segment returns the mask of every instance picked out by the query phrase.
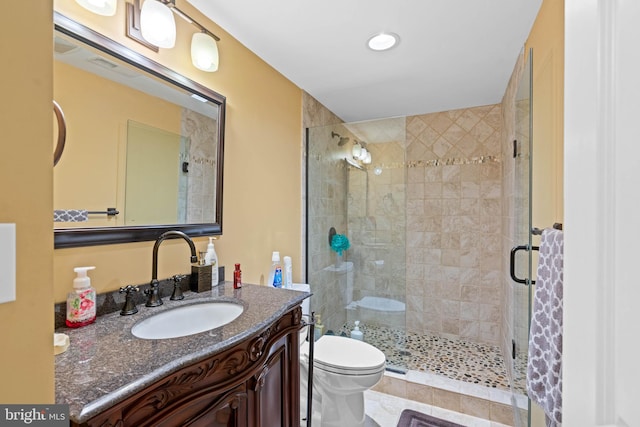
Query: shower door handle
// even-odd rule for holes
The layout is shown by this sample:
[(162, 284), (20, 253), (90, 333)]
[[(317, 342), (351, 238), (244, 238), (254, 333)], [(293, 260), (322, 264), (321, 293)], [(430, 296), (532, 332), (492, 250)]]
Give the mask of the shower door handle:
[(528, 281), (527, 279), (521, 279), (516, 276), (515, 271), (515, 257), (517, 252), (523, 250), (527, 251), (532, 250), (539, 250), (539, 246), (519, 245), (521, 246), (516, 246), (511, 249), (510, 256), (510, 276), (515, 282), (527, 285), (528, 284), (535, 284), (535, 280)]

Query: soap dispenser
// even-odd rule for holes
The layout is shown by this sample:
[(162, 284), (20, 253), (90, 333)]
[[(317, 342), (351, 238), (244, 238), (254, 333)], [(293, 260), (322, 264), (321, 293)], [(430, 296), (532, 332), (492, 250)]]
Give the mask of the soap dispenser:
[(96, 318), (96, 293), (95, 289), (91, 287), (90, 279), (87, 274), (87, 270), (95, 269), (94, 265), (87, 267), (77, 267), (73, 269), (77, 276), (73, 282), (74, 291), (69, 293), (67, 298), (66, 317), (66, 325), (71, 328), (76, 328), (90, 324), (94, 322)]
[(217, 255), (215, 251), (213, 240), (215, 240), (215, 237), (209, 237), (209, 242), (207, 246), (207, 250), (205, 256), (205, 264), (211, 265), (212, 269), (212, 286), (218, 285), (218, 259)]
[[(209, 242), (207, 246), (207, 249), (205, 257), (205, 263), (207, 264), (211, 264), (212, 266), (213, 271), (216, 272), (218, 267), (218, 258), (215, 249), (213, 241), (216, 238), (212, 237), (209, 237)], [(214, 276), (216, 276), (215, 273)]]
[(355, 323), (355, 327), (354, 328), (351, 332), (351, 338), (363, 341), (363, 333), (359, 328), (360, 321), (357, 320), (353, 323)]

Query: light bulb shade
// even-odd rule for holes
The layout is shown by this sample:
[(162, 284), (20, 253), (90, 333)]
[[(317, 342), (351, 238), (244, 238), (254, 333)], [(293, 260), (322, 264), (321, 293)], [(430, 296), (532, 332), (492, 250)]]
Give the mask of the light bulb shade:
[(141, 8), (140, 21), (140, 28), (143, 38), (149, 43), (162, 48), (170, 48), (174, 47), (176, 38), (176, 27), (173, 12), (165, 5), (155, 0), (145, 0)]
[(86, 9), (94, 13), (105, 16), (111, 16), (115, 15), (117, 3), (117, 0), (76, 0), (77, 3)]
[(363, 147), (359, 144), (355, 144), (352, 149), (352, 156), (355, 158), (359, 158), (361, 154), (362, 148)]
[(192, 38), (191, 45), (191, 57), (193, 65), (197, 68), (204, 71), (211, 72), (217, 71), (219, 63), (218, 48), (214, 38), (203, 32), (201, 33), (195, 33)]
[(365, 159), (368, 152), (366, 149), (367, 148), (362, 147), (360, 154), (358, 157), (359, 160), (363, 160)]
[(372, 160), (371, 153), (369, 152), (367, 152), (365, 158), (363, 159), (363, 163), (366, 164), (371, 164)]

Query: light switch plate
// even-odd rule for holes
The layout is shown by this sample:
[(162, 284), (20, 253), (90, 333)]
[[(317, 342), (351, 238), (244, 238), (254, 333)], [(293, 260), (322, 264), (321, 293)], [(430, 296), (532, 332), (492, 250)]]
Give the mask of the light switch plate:
[(6, 224), (0, 224), (0, 303), (10, 302), (16, 300), (16, 230), (15, 224)]

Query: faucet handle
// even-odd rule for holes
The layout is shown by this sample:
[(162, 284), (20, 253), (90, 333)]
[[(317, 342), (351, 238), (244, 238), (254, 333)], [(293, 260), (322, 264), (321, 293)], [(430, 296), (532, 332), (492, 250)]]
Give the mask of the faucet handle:
[(185, 275), (175, 275), (171, 278), (174, 280), (174, 289), (172, 294), (170, 298), (170, 300), (180, 300), (184, 299), (184, 296), (182, 292), (181, 283), (180, 285), (181, 280), (185, 278), (187, 276)]
[(144, 306), (151, 307), (155, 307), (163, 304), (162, 300), (159, 293), (159, 283), (157, 279), (152, 279), (149, 289), (144, 290), (144, 294), (147, 295), (147, 301)]
[(131, 292), (139, 292), (138, 286), (128, 285), (124, 287), (120, 287), (119, 292), (122, 293), (126, 293), (124, 305), (120, 313), (122, 315), (130, 315), (134, 314), (138, 312), (138, 310), (133, 300)]

